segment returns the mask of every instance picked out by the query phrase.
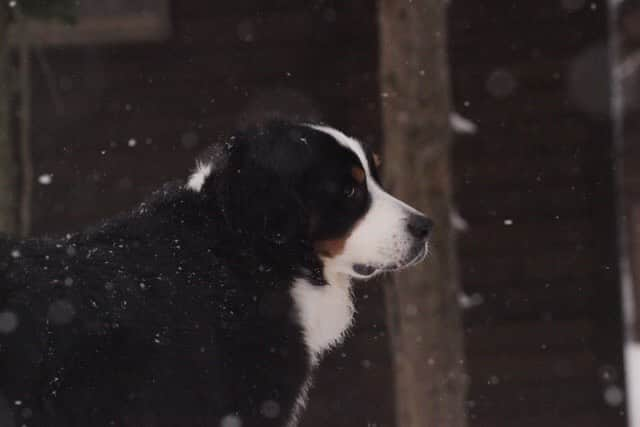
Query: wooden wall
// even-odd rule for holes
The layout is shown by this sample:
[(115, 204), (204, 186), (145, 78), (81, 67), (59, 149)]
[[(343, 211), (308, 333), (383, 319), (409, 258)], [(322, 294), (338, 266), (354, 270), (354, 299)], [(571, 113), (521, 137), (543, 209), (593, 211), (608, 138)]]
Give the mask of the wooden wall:
[[(450, 0), (452, 82), (456, 109), (479, 125), (477, 135), (458, 136), (454, 145), (456, 204), (471, 228), (461, 235), (459, 248), (464, 291), (482, 296), (483, 304), (465, 311), (466, 349), (471, 380), (469, 411), (472, 427), (624, 426), (623, 407), (605, 403), (622, 387), (619, 305), (614, 233), (610, 152), (611, 130), (606, 114), (573, 102), (569, 90), (573, 59), (606, 38), (605, 4), (600, 0), (571, 11), (580, 0), (538, 2)], [(271, 109), (321, 118), (375, 145), (380, 143), (377, 79), (376, 4), (370, 0), (296, 2), (292, 0), (213, 2), (206, 0), (172, 1), (173, 34), (167, 42), (45, 49), (43, 53), (54, 75), (53, 88), (61, 104), (57, 107), (39, 63), (34, 61), (34, 137), (36, 174), (53, 173), (53, 183), (36, 187), (34, 234), (74, 230), (135, 204), (163, 181), (186, 176), (196, 154), (221, 134)], [(393, 426), (392, 381), (385, 332), (382, 293), (377, 284), (358, 287), (358, 323), (345, 347), (334, 352), (323, 366), (303, 426)], [(606, 77), (583, 91), (608, 90)]]
[(457, 110), (475, 122), (479, 129), (476, 135), (458, 137), (455, 144), (456, 198), (462, 217), (469, 221), (469, 231), (461, 235), (459, 247), (465, 293), (482, 296), (484, 303), (465, 312), (467, 354), (470, 374), (469, 412), (472, 427), (543, 426), (625, 426), (624, 403), (619, 395), (625, 385), (621, 357), (621, 326), (615, 236), (612, 170), (612, 129), (608, 119), (607, 30), (606, 2), (555, 1), (549, 2), (519, 2), (502, 0), (486, 2), (456, 0), (450, 11), (450, 40), (454, 98)]

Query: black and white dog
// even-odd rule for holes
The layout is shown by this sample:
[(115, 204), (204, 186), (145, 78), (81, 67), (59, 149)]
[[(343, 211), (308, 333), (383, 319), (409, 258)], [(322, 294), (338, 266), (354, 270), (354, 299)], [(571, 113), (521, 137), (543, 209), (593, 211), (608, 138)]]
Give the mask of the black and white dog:
[(425, 257), (431, 222), (422, 214), (386, 193), (379, 184), (374, 156), (357, 141), (334, 129), (323, 126), (276, 121), (235, 135), (207, 153), (187, 182), (168, 184), (136, 209), (84, 232), (63, 237), (25, 240), (0, 239), (0, 424), (20, 426), (179, 426), (194, 425), (232, 427), (267, 426), (295, 426), (306, 401), (313, 373), (324, 352), (341, 342), (354, 317), (350, 281), (413, 265)]

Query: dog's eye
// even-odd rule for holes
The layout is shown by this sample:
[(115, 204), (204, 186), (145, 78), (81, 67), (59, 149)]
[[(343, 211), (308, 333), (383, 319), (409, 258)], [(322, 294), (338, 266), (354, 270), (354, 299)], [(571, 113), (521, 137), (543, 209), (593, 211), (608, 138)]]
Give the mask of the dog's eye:
[(351, 198), (355, 196), (356, 192), (356, 188), (355, 186), (350, 184), (351, 185), (347, 185), (344, 189), (344, 196), (348, 198)]

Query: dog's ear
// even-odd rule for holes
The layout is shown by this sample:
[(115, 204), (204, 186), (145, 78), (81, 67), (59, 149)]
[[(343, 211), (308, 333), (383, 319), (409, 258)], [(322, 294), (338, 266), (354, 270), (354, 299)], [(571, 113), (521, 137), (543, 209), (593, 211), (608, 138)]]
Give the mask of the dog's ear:
[(273, 126), (272, 127), (236, 135), (229, 147), (228, 162), (217, 182), (217, 196), (227, 222), (234, 230), (252, 239), (263, 239), (279, 245), (296, 239), (303, 240), (308, 227), (305, 203), (301, 193), (304, 171), (310, 155), (303, 137), (289, 128)]

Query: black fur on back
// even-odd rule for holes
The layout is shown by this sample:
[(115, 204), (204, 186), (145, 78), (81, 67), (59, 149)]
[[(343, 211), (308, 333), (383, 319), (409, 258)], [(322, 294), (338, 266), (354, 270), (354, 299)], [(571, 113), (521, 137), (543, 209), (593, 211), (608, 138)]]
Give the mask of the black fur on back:
[(303, 382), (310, 373), (309, 357), (289, 291), (295, 277), (305, 277), (317, 286), (325, 286), (320, 261), (313, 247), (317, 240), (343, 235), (367, 209), (367, 198), (343, 207), (338, 196), (356, 157), (323, 134), (306, 127), (277, 122), (239, 133), (217, 148), (221, 158), (199, 192), (186, 189), (184, 182), (167, 184), (133, 210), (83, 232), (60, 237), (18, 241), (0, 237), (0, 396), (12, 410), (14, 426), (185, 426), (201, 419), (200, 425), (218, 426), (222, 418), (232, 414), (242, 419), (242, 426), (282, 426), (287, 420)]

